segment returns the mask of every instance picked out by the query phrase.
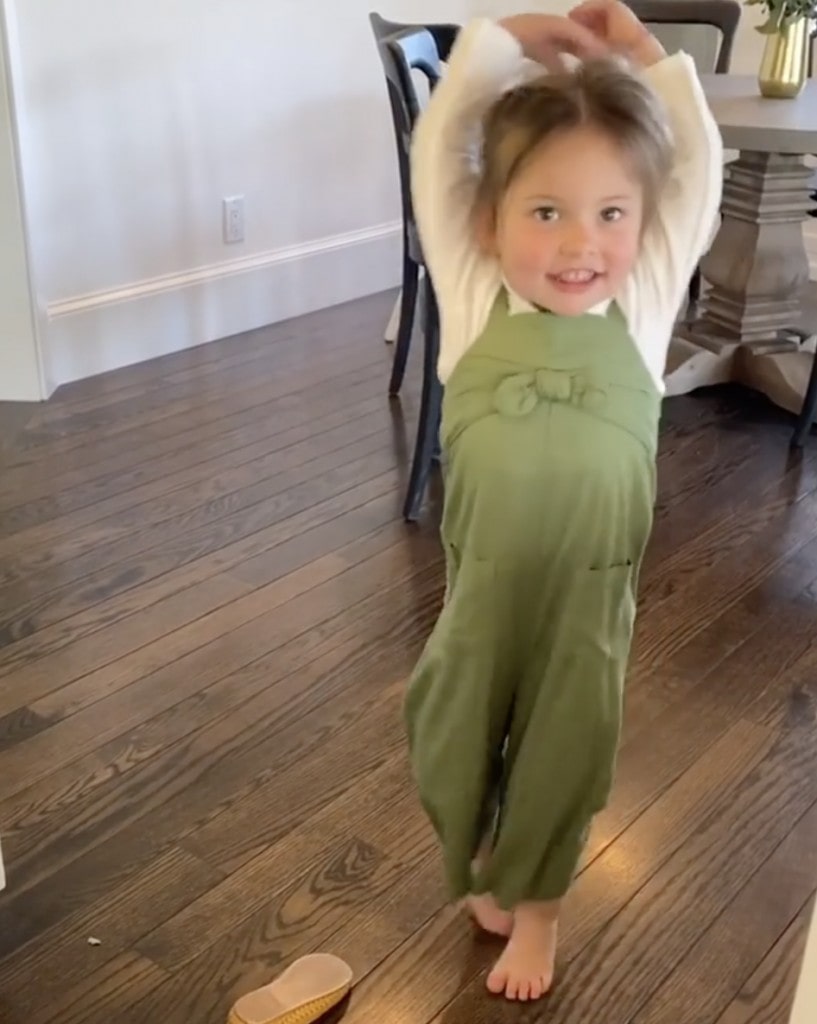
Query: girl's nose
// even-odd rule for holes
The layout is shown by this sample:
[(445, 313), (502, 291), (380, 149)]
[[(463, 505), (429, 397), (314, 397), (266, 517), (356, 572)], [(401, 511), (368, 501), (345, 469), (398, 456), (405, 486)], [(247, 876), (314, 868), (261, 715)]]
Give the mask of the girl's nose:
[(575, 257), (582, 256), (594, 251), (596, 246), (594, 233), (585, 225), (580, 222), (574, 222), (565, 226), (561, 241), (561, 250), (564, 255)]

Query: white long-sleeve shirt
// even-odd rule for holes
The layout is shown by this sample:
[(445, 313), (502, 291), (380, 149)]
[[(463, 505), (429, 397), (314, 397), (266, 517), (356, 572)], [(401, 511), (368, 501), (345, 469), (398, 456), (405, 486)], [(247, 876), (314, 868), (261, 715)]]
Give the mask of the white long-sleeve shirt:
[[(499, 261), (481, 251), (474, 236), (472, 215), (478, 182), (475, 155), (482, 116), (503, 92), (543, 69), (526, 59), (517, 39), (497, 22), (480, 17), (463, 28), (451, 53), (448, 67), (415, 129), (412, 153), (412, 190), (415, 215), (427, 265), (434, 283), (440, 314), (440, 353), (438, 371), (442, 383), (482, 331), (503, 281)], [(644, 236), (640, 256), (620, 295), (615, 296), (646, 366), (660, 391), (673, 327), (694, 270), (711, 239), (720, 204), (723, 178), (723, 149), (720, 133), (709, 109), (691, 57), (679, 52), (646, 69), (643, 77), (662, 99), (668, 114), (675, 151), (674, 165), (656, 214)], [(532, 310), (520, 296), (510, 294), (510, 313)], [(608, 303), (590, 311), (604, 313)]]

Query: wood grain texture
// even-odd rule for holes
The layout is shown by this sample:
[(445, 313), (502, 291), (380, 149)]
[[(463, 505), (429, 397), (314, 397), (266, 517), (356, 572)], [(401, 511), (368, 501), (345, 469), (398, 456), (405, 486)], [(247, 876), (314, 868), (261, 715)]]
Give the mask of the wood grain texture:
[(348, 959), (358, 979), (343, 1020), (408, 1024), (586, 1024), (602, 1005), (607, 1024), (786, 1024), (817, 876), (817, 442), (794, 460), (787, 450), (790, 422), (767, 403), (730, 388), (666, 402), (662, 426), (656, 525), (645, 568), (616, 785), (610, 804), (597, 819), (564, 915), (558, 983), (549, 1000), (524, 1010), (487, 998), (483, 977), (499, 949), (446, 902), (435, 838), (417, 803), (406, 758), (402, 705), (406, 679), (440, 608), (444, 584), (436, 506), (412, 529), (399, 519), (417, 410), (419, 348), (399, 404), (385, 397), (390, 351), (379, 339), (395, 298), (391, 293), (70, 386), (32, 413), (4, 454), (0, 493), (0, 821), (10, 886), (0, 899), (0, 1017), (4, 1024), (218, 1024), (236, 998), (309, 951), (330, 950)]
[(786, 931), (746, 982), (716, 1024), (789, 1024), (794, 992), (800, 973), (803, 954), (815, 907), (813, 897), (802, 909)]

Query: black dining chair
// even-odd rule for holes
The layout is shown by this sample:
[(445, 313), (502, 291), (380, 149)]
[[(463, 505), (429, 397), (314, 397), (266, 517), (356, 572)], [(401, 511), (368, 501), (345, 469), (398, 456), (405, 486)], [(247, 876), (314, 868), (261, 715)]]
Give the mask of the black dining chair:
[[(626, 0), (627, 4), (647, 27), (655, 28), (657, 37), (661, 40), (663, 28), (698, 26), (717, 30), (720, 37), (713, 68), (698, 67), (700, 72), (713, 71), (717, 74), (729, 73), (736, 35), (742, 11), (740, 0)], [(696, 267), (689, 284), (686, 314), (688, 318), (694, 317), (699, 306), (702, 289), (701, 269)]]
[[(814, 65), (815, 49), (817, 49), (817, 21), (815, 21), (811, 36), (811, 40), (808, 55), (807, 77), (811, 79), (814, 75)], [(817, 218), (817, 189), (810, 191), (810, 200), (816, 204), (809, 212), (810, 217)], [(812, 179), (813, 183), (817, 184), (817, 175)]]
[[(411, 200), (410, 166), (406, 153), (404, 134), (408, 129), (409, 137), (420, 111), (420, 100), (415, 88), (405, 94), (387, 44), (389, 40), (402, 35), (410, 41), (408, 59), (426, 77), (430, 91), (435, 86), (459, 32), (459, 26), (451, 24), (405, 24), (385, 20), (373, 11), (369, 18), (385, 74), (397, 147), (401, 200), (403, 260), (399, 314), (389, 391), (393, 397), (399, 393), (403, 381), (412, 338), (418, 302), (420, 276), (425, 271)], [(408, 110), (408, 119), (404, 115), (403, 106)]]
[(426, 268), (414, 217), (411, 193), (411, 145), (413, 130), (423, 108), (414, 72), (420, 72), (432, 90), (442, 73), (438, 41), (430, 29), (421, 26), (404, 28), (384, 38), (380, 48), (394, 123), (404, 216), (404, 242), (408, 256), (403, 271), (409, 275), (404, 280), (403, 304), (406, 311), (405, 321), (401, 316), (401, 336), (398, 340), (390, 392), (396, 394), (403, 377), (417, 301), (419, 278), (422, 271), (422, 331), (424, 348), (422, 388), (415, 446), (403, 510), (404, 519), (409, 522), (418, 519), (433, 464), (437, 458), (442, 389), (437, 373), (440, 328), (437, 302), (431, 277)]

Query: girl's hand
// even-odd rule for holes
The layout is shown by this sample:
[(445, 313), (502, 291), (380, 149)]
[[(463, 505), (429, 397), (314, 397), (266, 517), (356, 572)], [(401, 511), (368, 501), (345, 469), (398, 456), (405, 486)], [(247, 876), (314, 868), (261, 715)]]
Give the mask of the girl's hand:
[(570, 12), (569, 19), (587, 29), (610, 49), (634, 63), (643, 67), (649, 66), (665, 58), (667, 52), (628, 6), (620, 0), (586, 0)]
[(563, 54), (569, 54), (583, 61), (609, 53), (609, 47), (602, 37), (579, 19), (543, 14), (523, 14), (502, 19), (499, 23), (518, 40), (526, 57), (542, 64), (551, 72), (564, 70)]

